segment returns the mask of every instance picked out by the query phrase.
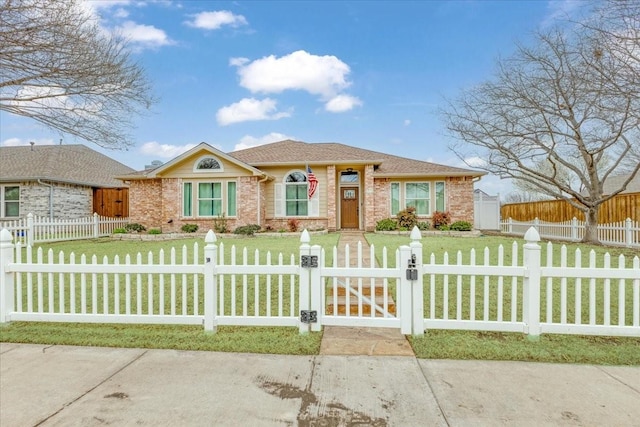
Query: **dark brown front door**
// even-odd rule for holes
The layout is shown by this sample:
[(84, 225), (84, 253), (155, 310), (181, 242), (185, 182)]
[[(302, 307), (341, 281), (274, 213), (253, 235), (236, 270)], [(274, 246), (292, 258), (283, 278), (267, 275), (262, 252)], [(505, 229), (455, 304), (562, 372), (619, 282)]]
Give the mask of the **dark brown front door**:
[(341, 228), (345, 229), (352, 228), (359, 228), (359, 206), (358, 187), (341, 187), (341, 203), (340, 207), (341, 219)]

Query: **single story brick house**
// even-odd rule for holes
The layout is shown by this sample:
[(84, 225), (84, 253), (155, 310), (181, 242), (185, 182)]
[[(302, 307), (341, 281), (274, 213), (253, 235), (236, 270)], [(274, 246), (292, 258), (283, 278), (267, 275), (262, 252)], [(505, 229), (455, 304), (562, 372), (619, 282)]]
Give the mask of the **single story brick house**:
[(82, 144), (56, 145), (34, 145), (28, 146), (0, 146), (0, 220), (13, 220), (25, 217), (29, 213), (37, 216), (58, 219), (71, 219), (84, 218), (95, 213), (103, 216), (116, 217), (128, 217), (128, 189), (116, 176), (135, 172), (135, 170)]
[(166, 232), (178, 232), (183, 224), (198, 224), (201, 230), (213, 229), (214, 220), (224, 217), (230, 231), (241, 225), (257, 224), (267, 229), (288, 230), (288, 220), (295, 219), (302, 228), (335, 230), (350, 229), (372, 231), (379, 220), (392, 217), (408, 206), (414, 206), (421, 221), (428, 221), (434, 211), (449, 211), (453, 220), (474, 221), (474, 182), (485, 173), (396, 156), (336, 143), (313, 143), (285, 140), (225, 154), (204, 142), (166, 163), (155, 168), (119, 177), (129, 185), (130, 220)]

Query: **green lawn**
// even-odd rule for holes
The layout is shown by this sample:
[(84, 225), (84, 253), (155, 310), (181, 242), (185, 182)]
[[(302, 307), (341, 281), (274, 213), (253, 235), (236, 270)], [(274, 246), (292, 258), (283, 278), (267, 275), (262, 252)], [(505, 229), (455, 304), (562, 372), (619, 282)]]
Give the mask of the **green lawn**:
[[(319, 352), (321, 333), (299, 335), (296, 328), (244, 327), (219, 327), (217, 334), (206, 334), (200, 326), (70, 324), (56, 323), (14, 322), (0, 329), (0, 341), (11, 342), (122, 347), (166, 348), (176, 349), (312, 355)], [(539, 342), (530, 342), (523, 334), (461, 331), (428, 331), (424, 337), (410, 339), (417, 356), (421, 358), (437, 358), (514, 360), (631, 365), (640, 365), (640, 338), (621, 338), (543, 335)], [(117, 255), (123, 260), (126, 255), (141, 252), (146, 263), (147, 252), (157, 253), (162, 248), (168, 257), (172, 247), (178, 248), (176, 255), (180, 260), (183, 245), (190, 251), (196, 241), (201, 250), (205, 243), (201, 236), (190, 239), (170, 241), (115, 241), (107, 238), (80, 241), (40, 244), (46, 252), (50, 247), (56, 254), (63, 250), (68, 259), (70, 252), (77, 254), (96, 254), (100, 260), (105, 255), (110, 259)], [(512, 237), (486, 236), (475, 238), (463, 238), (444, 236), (429, 236), (422, 239), (425, 260), (433, 252), (441, 263), (444, 251), (461, 251), (466, 261), (470, 249), (475, 247), (477, 264), (483, 263), (483, 249), (489, 246), (493, 264), (499, 244), (504, 246), (506, 265), (510, 264), (512, 242), (524, 243), (521, 239)], [(238, 249), (237, 257), (241, 260), (242, 248), (247, 247), (248, 262), (252, 264), (256, 248), (264, 261), (267, 251), (272, 251), (272, 261), (281, 252), (287, 264), (292, 254), (297, 256), (300, 243), (297, 237), (255, 238), (220, 238), (217, 243), (223, 243), (227, 252), (234, 244)], [(366, 239), (376, 246), (376, 256), (380, 259), (382, 247), (388, 246), (389, 265), (394, 265), (395, 247), (410, 243), (407, 236), (367, 234)], [(628, 266), (632, 257), (639, 254), (637, 250), (580, 245), (584, 259), (592, 248), (596, 252), (599, 266), (604, 252), (610, 252), (617, 267), (617, 256), (624, 253)], [(338, 242), (339, 234), (313, 235), (310, 243), (322, 245), (328, 258), (332, 256), (331, 248)], [(568, 244), (569, 259), (573, 262), (576, 244)], [(546, 259), (546, 245), (543, 243), (543, 264)], [(554, 289), (554, 305), (559, 300)], [(450, 253), (450, 262), (454, 262), (455, 255)]]

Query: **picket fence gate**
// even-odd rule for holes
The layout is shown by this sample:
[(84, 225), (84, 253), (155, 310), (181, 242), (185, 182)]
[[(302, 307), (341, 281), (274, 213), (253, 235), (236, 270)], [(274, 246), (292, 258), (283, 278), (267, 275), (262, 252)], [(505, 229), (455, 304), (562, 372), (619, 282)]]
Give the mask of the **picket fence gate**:
[[(489, 248), (483, 251), (484, 260), (479, 263), (473, 249), (466, 260), (459, 251), (452, 260), (447, 252), (440, 263), (433, 254), (423, 263), (421, 236), (417, 227), (411, 234), (409, 244), (401, 246), (392, 254), (383, 247), (380, 266), (376, 265), (375, 248), (371, 246), (371, 265), (349, 265), (349, 247), (345, 248), (345, 260), (339, 260), (337, 248), (333, 248), (331, 264), (323, 247), (311, 244), (309, 233), (303, 231), (298, 254), (287, 257), (232, 247), (229, 252), (210, 230), (202, 252), (197, 241), (191, 251), (185, 246), (153, 254), (98, 259), (92, 256), (48, 252), (13, 242), (10, 231), (3, 229), (0, 233), (0, 323), (15, 321), (190, 324), (203, 326), (205, 331), (215, 331), (218, 325), (295, 326), (302, 333), (321, 330), (323, 325), (388, 327), (418, 336), (430, 329), (456, 329), (519, 332), (535, 337), (545, 333), (640, 336), (640, 258), (618, 257), (617, 268), (608, 253), (598, 263), (592, 250), (588, 255), (588, 262), (583, 266), (583, 255), (578, 248), (572, 261), (563, 245), (558, 263), (551, 242), (546, 247), (546, 262), (542, 263), (539, 233), (532, 227), (526, 232), (521, 258), (518, 243), (514, 241), (510, 253), (499, 247), (496, 261), (492, 263)], [(358, 244), (358, 260), (362, 260), (362, 246)], [(338, 298), (347, 308), (339, 310)]]

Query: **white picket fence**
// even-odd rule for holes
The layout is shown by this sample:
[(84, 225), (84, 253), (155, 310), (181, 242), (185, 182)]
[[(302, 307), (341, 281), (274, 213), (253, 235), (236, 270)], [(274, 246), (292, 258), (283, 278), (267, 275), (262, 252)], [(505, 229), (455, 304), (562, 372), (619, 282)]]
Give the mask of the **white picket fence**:
[[(0, 231), (0, 323), (15, 321), (198, 324), (208, 331), (215, 331), (218, 325), (297, 326), (301, 332), (321, 330), (323, 325), (397, 327), (404, 334), (422, 335), (426, 329), (458, 329), (521, 332), (535, 337), (543, 333), (585, 334), (620, 336), (640, 336), (640, 258), (611, 260), (609, 255), (597, 261), (594, 251), (583, 255), (579, 250), (570, 258), (564, 245), (558, 258), (551, 243), (541, 248), (537, 231), (531, 227), (521, 248), (515, 241), (508, 253), (500, 246), (495, 263), (491, 261), (489, 249), (484, 249), (482, 261), (477, 260), (475, 251), (455, 254), (455, 262), (447, 253), (439, 263), (434, 254), (423, 265), (421, 235), (416, 228), (411, 235), (411, 242), (391, 253), (383, 247), (380, 266), (375, 265), (375, 248), (371, 246), (371, 265), (349, 265), (349, 248), (345, 247), (345, 260), (339, 260), (337, 248), (333, 248), (333, 262), (329, 263), (322, 247), (310, 244), (310, 235), (303, 231), (298, 255), (288, 257), (233, 247), (228, 251), (209, 230), (202, 251), (197, 241), (191, 250), (186, 247), (113, 259), (53, 252), (13, 243), (8, 229)], [(356, 310), (337, 310), (339, 297)], [(363, 258), (360, 243), (357, 248), (359, 261)], [(542, 250), (546, 250), (546, 262), (542, 262)]]
[(34, 243), (95, 238), (111, 235), (116, 228), (121, 228), (130, 222), (128, 218), (114, 218), (101, 216), (96, 213), (90, 216), (84, 218), (70, 219), (59, 219), (35, 216), (30, 212), (26, 217), (9, 221), (0, 221), (0, 229), (8, 229), (14, 236), (15, 240), (27, 245), (33, 245)]
[[(537, 230), (541, 237), (562, 240), (575, 241), (579, 241), (584, 237), (586, 225), (586, 222), (577, 220), (574, 216), (573, 220), (557, 223), (542, 221), (536, 218), (532, 221), (516, 221), (510, 218), (506, 220), (501, 221), (500, 225), (502, 233), (523, 236), (529, 228), (533, 226)], [(623, 221), (607, 224), (598, 224), (598, 237), (601, 243), (615, 246), (636, 247), (640, 247), (640, 222), (632, 220), (629, 218)]]

